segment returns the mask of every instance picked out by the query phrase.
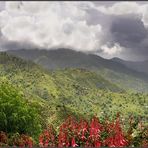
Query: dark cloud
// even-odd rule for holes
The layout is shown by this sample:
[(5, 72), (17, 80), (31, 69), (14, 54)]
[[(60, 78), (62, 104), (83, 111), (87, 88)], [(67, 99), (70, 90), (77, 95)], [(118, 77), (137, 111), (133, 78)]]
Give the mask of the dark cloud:
[(0, 11), (4, 10), (5, 6), (5, 2), (4, 1), (0, 1)]
[(133, 43), (138, 43), (136, 42), (140, 43), (147, 35), (147, 31), (144, 26), (141, 20), (141, 19), (135, 17), (125, 16), (119, 16), (121, 17), (117, 17), (113, 22), (111, 27), (111, 31), (116, 41), (120, 42), (123, 46), (127, 46), (126, 45), (127, 42), (129, 47), (130, 44), (133, 45)]
[(99, 12), (95, 9), (88, 9), (86, 10), (87, 14), (87, 19), (86, 20), (89, 25), (94, 25), (101, 24), (101, 25), (105, 27), (103, 28), (107, 28), (111, 22), (112, 18), (109, 16), (101, 12)]
[(143, 55), (143, 58), (146, 58), (148, 55), (148, 31), (145, 27), (140, 17), (132, 15), (121, 15), (113, 18), (112, 25), (110, 26), (110, 30), (112, 37), (113, 41), (118, 43), (122, 46), (126, 48), (126, 52), (125, 50), (124, 53), (129, 54), (133, 54), (133, 56), (137, 57), (138, 55), (141, 56)]
[[(142, 16), (137, 14), (115, 15), (108, 15), (100, 12), (95, 9), (88, 9), (87, 12), (87, 22), (90, 26), (91, 25), (101, 24), (104, 34), (102, 39), (102, 43), (104, 44), (108, 44), (108, 47), (113, 47), (115, 43), (119, 43), (124, 49), (121, 53), (120, 57), (125, 59), (136, 60), (143, 60), (148, 59), (148, 31), (145, 27), (141, 19)], [(96, 2), (98, 6), (99, 5), (105, 5), (106, 2)], [(104, 52), (102, 50), (98, 49), (97, 53), (104, 55), (100, 52)], [(112, 2), (107, 5), (110, 6), (115, 3)]]
[(31, 43), (26, 42), (28, 43), (25, 42), (19, 42), (9, 41), (5, 41), (5, 42), (1, 44), (1, 47), (4, 49), (10, 50), (23, 49), (37, 49), (40, 48), (36, 46)]

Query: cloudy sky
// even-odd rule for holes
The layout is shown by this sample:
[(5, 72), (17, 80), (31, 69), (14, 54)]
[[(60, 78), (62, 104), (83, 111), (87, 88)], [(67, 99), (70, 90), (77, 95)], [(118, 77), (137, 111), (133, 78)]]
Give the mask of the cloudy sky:
[(17, 1), (13, 2), (0, 2), (0, 50), (9, 50), (26, 48), (28, 49), (32, 49), (36, 48), (41, 49), (54, 49), (60, 47), (70, 48), (79, 51), (94, 53), (102, 56), (106, 58), (119, 57), (128, 60), (148, 60), (148, 2), (142, 2), (138, 1), (132, 2), (128, 1), (124, 2), (112, 2), (94, 1), (96, 2), (88, 1), (75, 1), (71, 2), (65, 1), (57, 2), (59, 1), (29, 2), (24, 2)]

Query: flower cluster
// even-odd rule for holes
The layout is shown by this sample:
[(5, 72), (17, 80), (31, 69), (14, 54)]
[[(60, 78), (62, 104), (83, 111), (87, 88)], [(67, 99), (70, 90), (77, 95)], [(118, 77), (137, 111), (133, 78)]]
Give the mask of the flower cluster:
[(107, 133), (108, 131), (109, 135), (107, 139), (105, 139), (105, 146), (114, 147), (128, 146), (129, 145), (127, 140), (126, 139), (124, 134), (120, 125), (120, 122), (119, 117), (118, 117), (115, 122), (109, 123), (108, 122), (106, 126), (107, 130)]
[[(59, 130), (57, 131), (52, 127), (54, 126), (48, 126), (47, 129), (43, 130), (39, 137), (39, 143), (36, 143), (37, 146), (39, 144), (40, 147), (128, 147), (133, 146), (148, 147), (148, 129), (145, 125), (144, 127), (141, 122), (138, 123), (135, 129), (135, 122), (132, 120), (130, 120), (129, 126), (126, 130), (123, 130), (123, 124), (120, 119), (120, 118), (119, 114), (116, 119), (111, 121), (107, 119), (101, 121), (96, 117), (95, 116), (90, 120), (92, 121), (87, 121), (83, 119), (78, 120), (71, 116), (70, 116), (59, 126)], [(0, 132), (0, 146), (6, 146), (10, 145), (12, 146), (27, 147), (31, 147), (36, 144), (34, 143), (32, 138), (26, 135), (17, 133), (10, 136), (11, 135), (4, 133), (6, 132)]]
[(50, 126), (45, 130), (43, 132), (39, 137), (39, 146), (42, 147), (54, 147), (55, 145), (55, 135), (56, 135), (54, 130), (52, 126)]
[[(120, 123), (119, 118), (114, 122), (112, 122), (100, 123), (99, 119), (97, 117), (93, 117), (90, 123), (85, 120), (80, 120), (78, 123), (73, 117), (69, 117), (60, 127), (59, 129), (59, 133), (57, 137), (57, 146), (60, 147), (75, 147), (79, 146), (88, 147), (98, 147), (102, 146), (115, 147), (128, 146), (128, 142), (126, 139), (121, 127), (120, 128)], [(49, 145), (50, 138), (48, 137), (55, 137), (52, 139), (52, 143), (53, 141), (55, 146), (56, 142), (54, 142), (56, 136), (53, 136), (53, 132), (49, 130), (48, 131), (44, 131), (41, 135), (39, 139), (40, 143), (41, 146), (45, 146)], [(104, 134), (102, 133), (107, 133), (107, 137), (105, 138), (103, 138), (100, 136)], [(43, 134), (45, 139), (46, 140), (43, 140)]]

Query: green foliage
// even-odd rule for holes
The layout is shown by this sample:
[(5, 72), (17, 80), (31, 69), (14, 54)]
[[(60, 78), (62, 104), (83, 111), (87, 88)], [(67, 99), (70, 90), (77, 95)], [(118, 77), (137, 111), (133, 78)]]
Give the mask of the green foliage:
[[(0, 55), (0, 81), (7, 81), (11, 83), (13, 87), (8, 87), (7, 91), (9, 92), (6, 96), (8, 95), (10, 100), (12, 94), (16, 93), (13, 98), (17, 100), (18, 98), (27, 101), (27, 103), (19, 104), (22, 106), (26, 105), (32, 109), (36, 108), (38, 112), (34, 111), (42, 117), (39, 121), (42, 123), (42, 127), (46, 127), (48, 123), (58, 126), (68, 115), (72, 115), (80, 119), (80, 117), (89, 119), (95, 114), (101, 118), (107, 116), (112, 119), (115, 116), (116, 112), (122, 112), (124, 123), (131, 114), (137, 118), (141, 118), (147, 125), (148, 113), (147, 107), (148, 101), (148, 95), (143, 93), (138, 93), (132, 92), (127, 89), (131, 85), (124, 86), (125, 90), (120, 87), (125, 78), (121, 76), (121, 82), (115, 84), (108, 80), (106, 78), (111, 79), (113, 75), (108, 75), (105, 73), (100, 73), (100, 74), (83, 69), (73, 68), (61, 70), (47, 71), (43, 69), (39, 66), (29, 61), (25, 61), (19, 58), (13, 57), (4, 53)], [(22, 127), (24, 123), (28, 123), (31, 121), (27, 118), (24, 119), (29, 121), (22, 121)], [(31, 111), (22, 109), (24, 114), (24, 112), (28, 115)], [(5, 114), (1, 113), (1, 118), (5, 119)], [(3, 123), (3, 129), (5, 126), (5, 120), (1, 124)], [(14, 86), (18, 90), (14, 92)], [(14, 100), (14, 105), (18, 102)], [(132, 84), (137, 87), (135, 83)], [(107, 76), (104, 78), (102, 75)], [(130, 81), (134, 81), (134, 79)], [(15, 117), (15, 113), (13, 116)]]
[[(136, 67), (137, 72), (133, 70), (135, 66), (137, 67), (139, 63), (139, 62), (133, 64), (129, 62), (125, 62), (120, 59), (116, 59), (118, 58), (108, 60), (98, 56), (99, 55), (87, 54), (84, 53), (62, 48), (61, 49), (53, 50), (36, 50), (38, 49), (30, 50), (26, 49), (18, 50), (13, 50), (7, 51), (7, 53), (20, 57), (24, 59), (30, 60), (36, 63), (49, 70), (53, 69), (55, 70), (59, 68), (59, 69), (70, 68), (84, 68), (93, 71), (97, 72), (103, 76), (106, 79), (116, 84), (125, 89), (129, 89), (132, 91), (140, 92), (144, 92), (148, 93), (148, 75), (143, 73), (137, 71), (142, 71), (144, 70), (141, 70), (145, 67), (144, 71), (145, 71), (147, 63), (141, 63), (141, 61), (138, 70)], [(144, 67), (142, 68), (142, 64)]]
[(106, 69), (100, 69), (102, 70), (97, 70), (97, 73), (104, 76), (104, 78), (105, 78), (109, 81), (113, 83), (118, 84), (118, 86), (126, 90), (128, 89), (129, 90), (133, 92), (139, 92), (148, 93), (148, 81), (145, 80), (145, 81), (137, 77), (122, 73), (123, 72), (118, 72), (118, 73), (112, 70)]
[(23, 98), (22, 94), (16, 89), (11, 86), (13, 85), (7, 84), (9, 83), (3, 81), (3, 82), (0, 83), (0, 131), (4, 131), (10, 133), (16, 133), (16, 132), (29, 134), (35, 136), (36, 136), (40, 133), (41, 129), (40, 121), (39, 118), (40, 118), (38, 113), (37, 112), (36, 108), (32, 108), (32, 107), (28, 105), (27, 101)]

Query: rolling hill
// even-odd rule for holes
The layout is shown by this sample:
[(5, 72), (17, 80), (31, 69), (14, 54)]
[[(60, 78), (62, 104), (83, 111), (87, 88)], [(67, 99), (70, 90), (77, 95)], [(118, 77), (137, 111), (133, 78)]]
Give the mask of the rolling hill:
[[(34, 63), (30, 61), (26, 61), (20, 58), (13, 56), (7, 54), (7, 53), (3, 52), (1, 53), (0, 54), (0, 78), (1, 82), (8, 82), (17, 88), (24, 94), (24, 97), (31, 101), (36, 102), (44, 110), (43, 112), (46, 117), (51, 115), (56, 108), (57, 104), (62, 104), (62, 102), (69, 102), (69, 98), (73, 99), (76, 98), (80, 97), (84, 97), (89, 94), (92, 93), (92, 90), (97, 90), (97, 89), (114, 91), (117, 92), (121, 92), (125, 90), (121, 89), (114, 84), (113, 84), (106, 80), (102, 77), (92, 72), (82, 69), (70, 69), (59, 71), (58, 70), (54, 71), (49, 71), (45, 70), (41, 67)], [(47, 112), (49, 113), (44, 113)]]
[(70, 68), (60, 70), (48, 71), (44, 69), (36, 64), (30, 61), (26, 61), (20, 58), (13, 56), (7, 54), (6, 52), (0, 53), (0, 82), (6, 83), (7, 82), (17, 88), (24, 97), (26, 99), (32, 104), (38, 108), (41, 115), (45, 123), (53, 123), (54, 126), (59, 125), (64, 119), (68, 115), (73, 115), (77, 117), (89, 118), (96, 113), (99, 116), (103, 115), (107, 115), (110, 117), (114, 116), (115, 113), (119, 111), (123, 114), (126, 119), (129, 115), (134, 113), (134, 116), (141, 116), (145, 121), (147, 117), (147, 113), (145, 105), (148, 100), (147, 95), (127, 92), (121, 88), (110, 82), (98, 74), (94, 72), (85, 69), (79, 68)]
[(95, 114), (99, 116), (108, 116), (111, 118), (115, 116), (116, 112), (122, 112), (123, 117), (126, 119), (132, 114), (136, 117), (141, 117), (146, 122), (148, 113), (145, 105), (148, 104), (148, 96), (141, 93), (133, 93), (127, 92), (121, 88), (107, 80), (103, 77), (96, 73), (85, 69), (79, 68), (70, 68), (59, 70), (47, 71), (49, 70), (44, 69), (31, 61), (26, 61), (22, 59), (8, 54), (3, 51), (0, 55), (0, 84), (4, 83), (9, 84), (16, 88), (22, 95), (31, 105), (36, 106), (38, 110), (42, 117), (43, 123), (44, 124), (52, 123), (55, 126), (59, 125), (68, 115), (73, 115), (79, 118), (89, 118)]
[(133, 91), (144, 92), (148, 92), (148, 75), (145, 73), (137, 71), (118, 61), (105, 59), (99, 56), (91, 54), (86, 54), (81, 52), (77, 52), (73, 50), (67, 49), (47, 50), (35, 50), (37, 49), (31, 50), (25, 50), (21, 49), (23, 50), (15, 50), (7, 51), (8, 54), (14, 55), (22, 58), (26, 60), (30, 60), (36, 63), (49, 70), (61, 69), (70, 68), (84, 68), (95, 72), (101, 75), (107, 80), (118, 85), (124, 89), (128, 89)]

